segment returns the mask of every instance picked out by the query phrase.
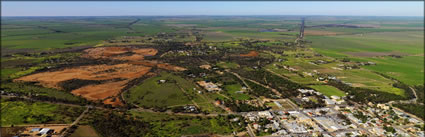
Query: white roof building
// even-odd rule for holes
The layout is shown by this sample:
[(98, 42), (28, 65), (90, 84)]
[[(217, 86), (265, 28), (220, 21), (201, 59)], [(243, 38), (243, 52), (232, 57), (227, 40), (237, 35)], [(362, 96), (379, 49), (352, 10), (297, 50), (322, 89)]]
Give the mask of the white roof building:
[(261, 111), (259, 112), (258, 113), (258, 114), (260, 117), (273, 118), (272, 114), (268, 111)]

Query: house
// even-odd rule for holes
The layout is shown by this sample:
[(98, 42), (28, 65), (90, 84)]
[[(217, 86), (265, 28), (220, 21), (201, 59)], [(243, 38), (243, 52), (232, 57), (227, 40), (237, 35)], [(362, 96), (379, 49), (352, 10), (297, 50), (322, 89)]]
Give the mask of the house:
[(159, 83), (165, 83), (167, 81), (165, 80), (159, 80)]
[(336, 102), (330, 99), (324, 99), (325, 103), (328, 105), (335, 105)]
[(338, 96), (332, 95), (331, 98), (337, 100), (341, 98)]
[(256, 123), (254, 123), (253, 126), (254, 129), (258, 130), (258, 129), (262, 126)]
[(219, 86), (211, 82), (201, 81), (199, 81), (196, 83), (203, 87), (208, 91), (210, 92), (217, 91), (221, 91), (222, 89), (218, 87)]
[(49, 128), (44, 128), (40, 130), (39, 133), (40, 134), (42, 135), (51, 133), (54, 131)]
[(40, 128), (32, 128), (30, 132), (30, 133), (35, 132), (39, 132), (40, 130)]

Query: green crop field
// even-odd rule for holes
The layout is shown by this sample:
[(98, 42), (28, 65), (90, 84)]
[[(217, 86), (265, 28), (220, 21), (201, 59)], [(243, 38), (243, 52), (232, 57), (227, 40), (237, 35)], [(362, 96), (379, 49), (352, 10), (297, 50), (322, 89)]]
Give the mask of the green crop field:
[(345, 93), (342, 91), (334, 87), (326, 85), (314, 85), (310, 86), (310, 87), (316, 90), (329, 97), (332, 96), (341, 96), (339, 97), (345, 96)]
[[(152, 107), (164, 107), (168, 106), (179, 105), (192, 104), (189, 98), (185, 96), (185, 92), (189, 92), (193, 90), (194, 85), (182, 78), (172, 74), (168, 73), (161, 73), (160, 76), (155, 77), (145, 80), (142, 84), (130, 89), (130, 91), (126, 93), (126, 99), (130, 102), (141, 106)], [(160, 83), (159, 80), (166, 80), (166, 83)], [(182, 89), (185, 90), (187, 91), (182, 91)]]
[(71, 123), (80, 115), (84, 108), (80, 107), (72, 107), (54, 104), (45, 103), (37, 102), (34, 103), (22, 101), (9, 101), (1, 100), (1, 126), (19, 125), (24, 124), (42, 124), (53, 123), (57, 124), (62, 123), (66, 124)]
[(228, 94), (230, 94), (231, 97), (237, 100), (245, 100), (250, 99), (250, 96), (243, 93), (236, 93), (237, 91), (241, 91), (242, 87), (240, 84), (234, 84), (232, 85), (226, 85), (224, 89), (226, 90)]
[(78, 126), (78, 128), (74, 131), (75, 132), (71, 134), (70, 137), (99, 137), (99, 136), (93, 128), (94, 127), (92, 127), (88, 125), (81, 125), (83, 126)]
[[(424, 62), (423, 57), (424, 51), (423, 35), (423, 31), (408, 31), (406, 32), (394, 32), (372, 33), (361, 35), (323, 36), (310, 36), (306, 38), (313, 42), (312, 47), (318, 52), (325, 55), (338, 58), (344, 57), (348, 57), (353, 60), (362, 61), (371, 61), (378, 64), (375, 66), (366, 66), (365, 68), (378, 72), (384, 73), (405, 83), (411, 85), (424, 84), (424, 70), (423, 65)], [(402, 58), (380, 57), (369, 57), (375, 55), (373, 54), (380, 55), (380, 53), (397, 54), (402, 55)], [(356, 54), (360, 53), (370, 54), (367, 56), (358, 56), (350, 55), (350, 53)]]
[(222, 68), (229, 69), (234, 69), (239, 68), (239, 65), (233, 62), (221, 62), (217, 63), (217, 67), (218, 66)]
[[(229, 134), (232, 132), (233, 128), (238, 126), (236, 124), (232, 125), (227, 120), (226, 122), (225, 117), (213, 117), (207, 118), (184, 116), (176, 116), (164, 114), (151, 113), (147, 112), (142, 112), (130, 111), (131, 115), (136, 118), (140, 119), (144, 121), (149, 121), (153, 126), (153, 130), (157, 135), (164, 136), (174, 136), (191, 135), (205, 133), (225, 134)], [(161, 122), (163, 121), (169, 121), (167, 122)]]

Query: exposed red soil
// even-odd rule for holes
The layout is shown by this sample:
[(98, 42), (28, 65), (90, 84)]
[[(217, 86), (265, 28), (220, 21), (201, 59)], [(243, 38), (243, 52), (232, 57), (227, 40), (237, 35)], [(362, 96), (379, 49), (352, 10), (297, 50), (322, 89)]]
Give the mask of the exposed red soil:
[(119, 98), (120, 97), (113, 97), (115, 98), (110, 98), (105, 100), (105, 101), (102, 102), (105, 104), (111, 104), (113, 106), (122, 106), (123, 104)]
[(85, 98), (89, 100), (95, 100), (104, 99), (109, 97), (116, 96), (120, 93), (121, 89), (125, 87), (125, 84), (129, 81), (127, 80), (122, 80), (124, 81), (113, 82), (103, 83), (105, 84), (91, 85), (85, 86), (78, 89), (72, 91), (71, 93), (78, 96), (80, 95)]
[(128, 79), (132, 79), (143, 76), (145, 74), (150, 71), (151, 67), (141, 66), (142, 65), (120, 64), (115, 65), (104, 65), (82, 66), (74, 68), (70, 68), (59, 71), (49, 72), (44, 72), (26, 76), (14, 80), (17, 81), (25, 81), (38, 82), (45, 87), (56, 88), (60, 89), (58, 83), (68, 80), (74, 79), (97, 80), (108, 80), (117, 78)]
[(168, 64), (169, 63), (164, 63), (166, 64), (157, 64), (157, 67), (163, 69), (177, 71), (183, 71), (187, 69), (180, 67)]
[[(143, 57), (146, 56), (152, 56), (157, 54), (159, 52), (155, 49), (151, 48), (145, 48), (139, 49), (135, 48), (123, 47), (100, 47), (96, 48), (93, 48), (84, 50), (85, 54), (82, 55), (82, 57), (97, 59), (101, 59), (110, 58), (120, 60), (143, 60)], [(120, 56), (118, 55), (123, 54), (126, 53), (132, 53), (132, 55), (128, 55)]]
[(249, 53), (245, 54), (240, 54), (241, 57), (255, 57), (259, 55), (260, 54), (256, 51), (250, 51)]
[[(96, 59), (107, 59), (129, 61), (129, 62), (121, 64), (109, 65), (104, 64), (100, 65), (78, 66), (79, 67), (67, 68), (62, 70), (49, 72), (43, 72), (22, 77), (14, 80), (14, 81), (37, 82), (42, 86), (51, 88), (62, 89), (60, 84), (61, 82), (73, 79), (94, 80), (115, 80), (100, 84), (87, 85), (71, 91), (72, 94), (83, 97), (89, 100), (104, 100), (104, 104), (110, 104), (114, 106), (122, 105), (122, 103), (117, 96), (126, 85), (132, 80), (146, 75), (150, 76), (156, 74), (148, 72), (154, 67), (157, 67), (163, 69), (177, 71), (183, 71), (187, 69), (165, 63), (159, 63), (156, 61), (144, 60), (144, 56), (154, 56), (159, 52), (155, 49), (151, 48), (145, 48), (141, 49), (125, 47), (99, 47), (84, 50), (82, 57)], [(118, 81), (115, 79), (121, 79)]]
[(110, 82), (105, 83), (96, 85), (90, 85), (79, 88), (71, 91), (74, 95), (81, 96), (89, 100), (102, 100), (108, 97), (114, 96), (118, 95), (128, 82), (133, 79), (138, 78), (148, 73), (151, 69), (151, 67), (141, 66), (143, 65), (121, 64), (115, 65), (104, 65), (84, 66), (73, 68), (65, 69), (60, 71), (50, 72), (44, 72), (22, 77), (14, 80), (17, 81), (25, 81), (38, 82), (45, 87), (61, 89), (59, 83), (65, 81), (73, 79), (98, 80), (124, 79), (120, 81)]

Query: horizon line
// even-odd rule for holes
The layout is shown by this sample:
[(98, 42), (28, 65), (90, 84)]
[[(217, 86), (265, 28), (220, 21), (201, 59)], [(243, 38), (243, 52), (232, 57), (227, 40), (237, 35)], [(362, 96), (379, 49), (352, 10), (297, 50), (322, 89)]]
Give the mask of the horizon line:
[(5, 16), (1, 15), (0, 17), (128, 17), (133, 16), (133, 17), (137, 16), (150, 17), (169, 17), (188, 16), (321, 16), (340, 17), (425, 17), (425, 16), (410, 16), (406, 15), (402, 16), (393, 15), (395, 16), (379, 15), (310, 15), (306, 14), (294, 15), (289, 15), (271, 14), (251, 15), (236, 15), (238, 14), (232, 15), (222, 15), (219, 14), (215, 15), (61, 15), (57, 16), (45, 15), (39, 15), (35, 16), (31, 15), (23, 16), (17, 15), (19, 16), (11, 16), (7, 15)]

